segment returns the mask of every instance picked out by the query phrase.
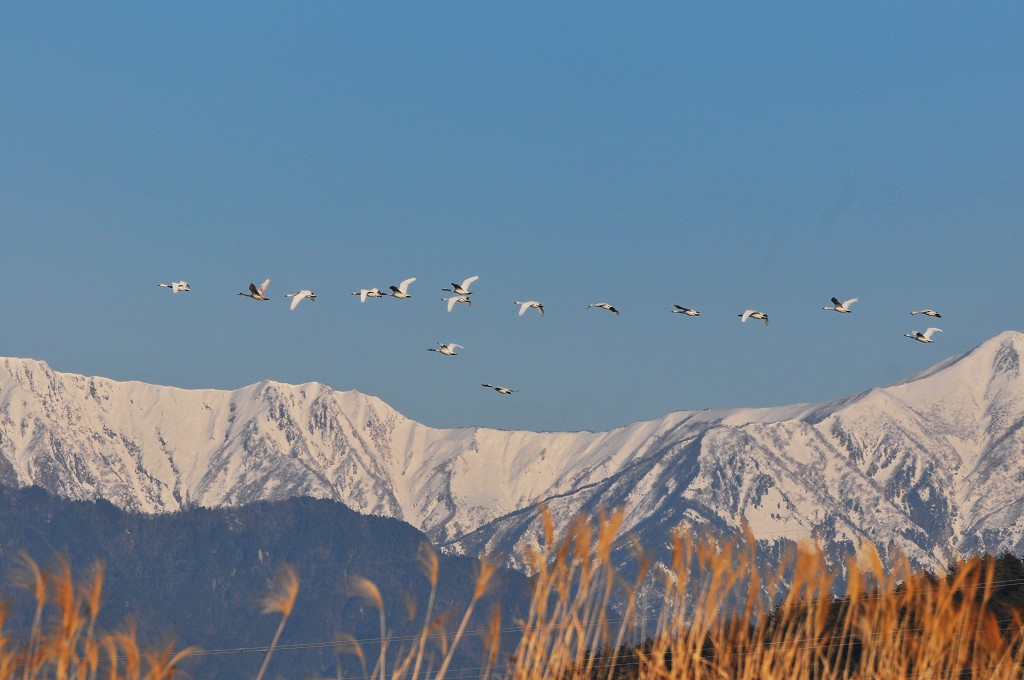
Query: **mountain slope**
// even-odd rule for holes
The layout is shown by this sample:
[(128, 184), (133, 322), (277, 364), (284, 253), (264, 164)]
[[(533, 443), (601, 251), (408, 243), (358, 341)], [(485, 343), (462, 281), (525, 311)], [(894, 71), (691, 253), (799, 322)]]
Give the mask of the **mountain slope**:
[[(919, 567), (943, 568), (955, 554), (1024, 549), (1023, 495), (1020, 490), (1024, 444), (1024, 388), (1019, 371), (1024, 335), (1006, 332), (959, 357), (944, 362), (899, 384), (833, 402), (775, 415), (739, 411), (714, 413), (698, 424), (689, 420), (633, 468), (611, 476), (599, 486), (548, 503), (557, 518), (573, 511), (623, 505), (631, 509), (625, 525), (656, 547), (667, 529), (681, 524), (731, 529), (746, 521), (760, 539), (790, 540), (819, 536), (836, 563), (864, 537), (874, 542), (885, 555), (898, 550)], [(465, 537), (454, 547), (474, 553), (482, 549), (506, 551), (523, 540), (536, 541), (536, 527), (529, 510), (515, 517), (502, 518)]]
[[(57, 498), (36, 488), (0, 489), (0, 567), (6, 573), (18, 565), (17, 555), (24, 550), (45, 567), (59, 554), (81, 579), (97, 561), (106, 566), (98, 631), (114, 631), (132, 623), (144, 648), (161, 648), (171, 640), (177, 650), (193, 644), (204, 650), (186, 660), (184, 668), (194, 678), (253, 678), (264, 660), (262, 648), (271, 641), (280, 618), (259, 613), (276, 571), (284, 564), (292, 565), (300, 581), (297, 600), (281, 641), (286, 647), (273, 656), (271, 677), (336, 677), (335, 633), (346, 633), (362, 640), (368, 659), (378, 658), (379, 612), (348, 591), (349, 575), (370, 577), (382, 591), (389, 629), (398, 638), (419, 633), (431, 586), (418, 557), (427, 537), (406, 523), (392, 519), (359, 515), (335, 502), (305, 498), (233, 508), (201, 509), (155, 515), (123, 512), (104, 502), (78, 502)], [(441, 555), (435, 606), (458, 616), (466, 609), (480, 565), (474, 559)], [(531, 590), (526, 578), (515, 572), (499, 571), (494, 580), (502, 584), (482, 600), (471, 625), (482, 628), (495, 604), (508, 619), (526, 616)], [(26, 590), (6, 581), (0, 583), (0, 597), (6, 605), (4, 631), (17, 639), (32, 627), (34, 600)], [(455, 666), (477, 666), (483, 655), (481, 637), (470, 636), (459, 651)], [(347, 676), (362, 674), (355, 658), (345, 656)], [(414, 601), (420, 617), (409, 620), (407, 605)]]
[(56, 373), (40, 361), (0, 359), (0, 483), (21, 486), (35, 484), (72, 499), (105, 498), (124, 509), (160, 513), (194, 506), (219, 507), (304, 495), (338, 500), (356, 510), (404, 519), (456, 552), (498, 549), (512, 554), (522, 540), (533, 540), (533, 504), (544, 499), (561, 527), (579, 510), (624, 505), (628, 510), (627, 527), (652, 546), (665, 541), (665, 530), (679, 524), (733, 527), (746, 520), (761, 539), (782, 541), (816, 534), (844, 551), (866, 536), (887, 551), (899, 549), (920, 566), (936, 569), (960, 552), (1024, 548), (1023, 496), (1020, 492), (1024, 384), (1019, 373), (1024, 334), (1006, 331), (962, 356), (951, 358), (901, 383), (830, 402), (776, 408), (681, 412), (607, 432), (539, 433), (478, 428), (437, 430), (407, 419), (376, 398), (314, 384), (291, 386), (267, 381), (235, 391), (188, 390)]

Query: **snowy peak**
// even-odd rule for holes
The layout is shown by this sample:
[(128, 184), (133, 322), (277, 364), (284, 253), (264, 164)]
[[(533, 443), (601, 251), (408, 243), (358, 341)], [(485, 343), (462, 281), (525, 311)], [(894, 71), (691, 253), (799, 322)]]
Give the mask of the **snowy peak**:
[(1008, 380), (1012, 381), (1020, 378), (1020, 357), (1024, 349), (1024, 333), (1013, 331), (1005, 331), (967, 352), (940, 362), (902, 382), (903, 385), (924, 384), (919, 386), (923, 391), (946, 391), (951, 387), (950, 382), (958, 382), (962, 386), (987, 388), (990, 383), (1002, 384)]
[(34, 484), (73, 499), (105, 498), (125, 509), (162, 513), (196, 505), (214, 507), (301, 496), (336, 499), (359, 511), (404, 519), (454, 550), (513, 552), (532, 536), (536, 502), (546, 502), (561, 529), (577, 511), (620, 505), (627, 509), (627, 528), (654, 546), (669, 528), (682, 524), (728, 527), (747, 521), (758, 536), (770, 540), (816, 535), (846, 547), (866, 536), (886, 550), (900, 550), (921, 566), (940, 567), (962, 550), (1024, 548), (1024, 496), (1019, 491), (1020, 451), (1024, 449), (1024, 383), (1019, 372), (1024, 335), (1009, 331), (900, 383), (825, 403), (763, 408), (679, 412), (605, 432), (540, 433), (479, 428), (439, 430), (411, 421), (377, 398), (316, 383), (293, 385), (265, 381), (233, 391), (181, 389), (54, 372), (42, 361), (0, 358), (0, 483), (19, 486)]
[[(662, 529), (680, 524), (735, 527), (745, 520), (759, 537), (786, 539), (814, 535), (835, 545), (855, 546), (862, 537), (872, 540), (885, 554), (899, 551), (920, 566), (937, 569), (962, 552), (1024, 548), (1024, 495), (1019, 491), (1020, 451), (1024, 449), (1024, 388), (1019, 367), (1024, 335), (1007, 331), (962, 355), (947, 360), (900, 383), (830, 402), (769, 409), (743, 409), (701, 412), (702, 418), (684, 420), (658, 445), (588, 491), (551, 499), (565, 511), (623, 503), (630, 508), (625, 528), (642, 533), (654, 523)], [(526, 520), (499, 519), (457, 545), (471, 553), (483, 548), (508, 551), (520, 540), (536, 540)]]
[[(38, 484), (73, 498), (105, 497), (123, 507), (148, 512), (173, 510), (190, 504), (219, 505), (303, 495), (339, 497), (340, 491), (328, 476), (350, 452), (345, 434), (357, 417), (360, 428), (398, 420), (395, 413), (377, 400), (354, 393), (337, 393), (318, 383), (294, 386), (266, 381), (232, 392), (213, 390), (188, 390), (57, 373), (41, 362), (7, 359), (0, 362), (0, 451), (19, 484)], [(366, 500), (361, 509), (397, 514), (390, 494)]]

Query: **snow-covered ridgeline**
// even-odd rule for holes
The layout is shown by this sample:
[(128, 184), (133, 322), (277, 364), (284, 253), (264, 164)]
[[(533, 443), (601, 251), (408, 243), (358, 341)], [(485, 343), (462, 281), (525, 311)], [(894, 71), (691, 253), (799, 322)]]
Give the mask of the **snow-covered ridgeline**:
[(545, 499), (561, 526), (578, 510), (625, 505), (628, 528), (653, 544), (664, 540), (666, 530), (681, 523), (735, 526), (745, 519), (762, 538), (795, 538), (815, 534), (837, 545), (849, 545), (866, 536), (887, 550), (900, 549), (922, 566), (940, 567), (960, 551), (1024, 549), (1024, 494), (1019, 493), (1024, 447), (1024, 383), (1019, 372), (1024, 335), (1008, 332), (898, 384), (831, 402), (765, 409), (680, 412), (606, 432), (539, 433), (478, 428), (439, 430), (409, 420), (377, 398), (315, 384), (293, 385), (264, 382), (234, 391), (189, 390), (57, 373), (38, 360), (0, 359), (0, 484), (38, 485), (71, 499), (105, 498), (125, 509), (161, 513), (195, 505), (214, 507), (301, 495), (338, 499), (358, 511), (401, 517), (456, 550), (511, 549), (530, 536), (534, 502)]

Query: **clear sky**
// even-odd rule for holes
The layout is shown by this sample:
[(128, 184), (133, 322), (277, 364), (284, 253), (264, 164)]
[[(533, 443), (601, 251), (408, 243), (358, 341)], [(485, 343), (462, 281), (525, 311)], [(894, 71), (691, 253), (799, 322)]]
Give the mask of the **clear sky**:
[[(704, 3), (395, 3), (82, 3), (6, 2), (0, 5), (0, 355), (41, 358), (57, 370), (193, 388), (232, 389), (266, 379), (361, 390), (428, 425), (536, 429), (606, 429), (680, 410), (822, 401), (893, 382), (1008, 329), (1024, 329), (1021, 281), (1024, 246), (1024, 5), (1012, 2)], [(412, 298), (360, 301), (348, 293), (413, 277)], [(440, 288), (476, 274), (472, 307), (445, 311)], [(234, 295), (268, 276), (272, 301), (260, 304)], [(320, 297), (290, 313), (282, 294), (311, 287)], [(848, 316), (820, 310), (832, 296), (861, 298)], [(945, 329), (930, 346), (912, 342), (902, 334), (932, 325)], [(547, 316), (517, 317), (513, 300), (544, 301)], [(736, 318), (748, 306), (769, 313), (770, 327)], [(465, 346), (455, 358), (424, 351), (449, 340)], [(156, 283), (189, 280), (193, 293), (173, 295)], [(668, 313), (673, 302), (703, 310), (698, 319)], [(936, 323), (907, 313), (925, 306), (944, 313)], [(485, 381), (520, 390), (504, 397), (479, 386)], [(600, 300), (619, 307), (621, 316), (585, 307)]]

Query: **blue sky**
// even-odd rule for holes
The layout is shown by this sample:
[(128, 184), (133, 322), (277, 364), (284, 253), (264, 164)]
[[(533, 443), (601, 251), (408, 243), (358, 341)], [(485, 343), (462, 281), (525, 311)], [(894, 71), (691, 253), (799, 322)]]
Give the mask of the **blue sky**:
[[(180, 386), (231, 389), (265, 379), (294, 383), (312, 381), (373, 394), (426, 425), (551, 429), (606, 429), (677, 410), (821, 401), (892, 382), (1022, 323), (1019, 283), (1023, 235), (1024, 7), (1015, 3), (854, 3), (839, 8), (815, 3), (653, 3), (640, 7), (611, 3), (323, 3), (272, 3), (5, 3), (0, 10), (0, 271), (4, 284), (0, 355), (40, 358), (63, 371)], [(348, 293), (412, 277), (412, 299), (359, 301)], [(440, 288), (474, 274), (474, 307), (445, 312)], [(935, 344), (914, 344), (901, 334), (929, 325), (908, 311), (933, 306), (944, 314)], [(311, 287), (320, 297), (289, 314), (283, 293)], [(861, 298), (850, 316), (820, 311), (832, 296)], [(270, 276), (269, 304), (233, 295)], [(547, 315), (518, 318), (513, 302), (543, 300)], [(769, 312), (772, 324), (740, 324), (737, 315), (749, 306)], [(466, 346), (458, 357), (442, 357), (425, 349), (449, 340)], [(157, 282), (188, 279), (194, 292), (174, 296)], [(674, 302), (703, 310), (696, 320), (668, 313)], [(478, 385), (504, 384), (520, 391), (505, 398)], [(585, 307), (600, 300), (618, 306), (620, 317)]]

